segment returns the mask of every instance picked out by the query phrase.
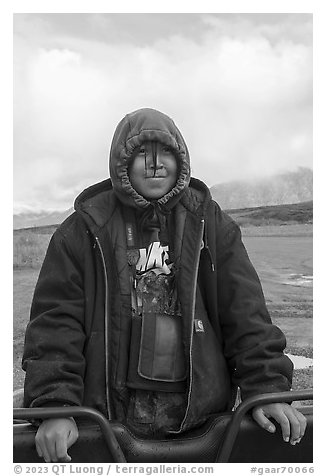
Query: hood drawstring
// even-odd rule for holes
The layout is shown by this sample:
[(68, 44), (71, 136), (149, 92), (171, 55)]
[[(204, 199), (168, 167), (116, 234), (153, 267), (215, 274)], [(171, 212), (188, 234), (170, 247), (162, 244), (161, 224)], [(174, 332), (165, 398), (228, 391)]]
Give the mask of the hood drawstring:
[[(168, 241), (167, 221), (167, 217), (172, 212), (168, 208), (156, 202), (151, 202), (151, 206), (147, 208), (145, 212), (142, 215), (139, 224), (139, 230), (142, 232), (145, 228), (154, 230), (153, 232), (157, 233), (157, 238), (153, 241), (161, 241), (161, 243), (167, 243)], [(158, 238), (158, 233), (161, 236)]]

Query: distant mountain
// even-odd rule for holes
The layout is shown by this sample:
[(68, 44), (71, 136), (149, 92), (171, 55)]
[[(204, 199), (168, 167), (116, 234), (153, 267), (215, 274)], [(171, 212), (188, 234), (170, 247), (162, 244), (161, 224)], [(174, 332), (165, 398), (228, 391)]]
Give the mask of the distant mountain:
[(252, 226), (273, 225), (296, 224), (313, 224), (313, 201), (309, 201), (307, 202), (303, 202), (292, 204), (286, 204), (270, 206), (266, 206), (238, 209), (226, 210), (229, 215), (241, 226)]
[[(225, 210), (240, 226), (252, 226), (296, 224), (313, 224), (313, 201), (309, 201), (293, 204), (266, 206)], [(52, 216), (54, 223), (35, 225), (36, 219), (32, 226), (25, 226), (14, 228), (14, 234), (27, 233), (48, 234), (52, 235), (58, 226), (64, 219), (63, 213), (55, 215), (53, 212)], [(39, 221), (48, 221), (44, 215)], [(72, 209), (66, 211), (65, 214), (69, 215)]]
[(248, 181), (236, 181), (214, 185), (210, 188), (213, 198), (218, 202), (222, 209), (237, 209), (251, 207), (257, 207), (269, 205), (274, 205), (289, 204), (310, 201), (313, 199), (313, 174), (312, 169), (301, 167), (297, 171), (277, 174), (269, 177)]
[[(311, 201), (313, 198), (313, 173), (311, 169), (301, 167), (295, 172), (291, 172), (280, 174), (254, 181), (237, 181), (214, 185), (210, 189), (213, 197), (224, 210), (241, 209), (245, 208), (298, 203)], [(26, 212), (14, 215), (13, 220), (14, 229), (37, 227), (60, 224), (63, 221), (73, 212), (73, 207), (63, 212), (49, 212), (43, 211), (38, 213)]]
[(44, 211), (38, 212), (25, 212), (13, 215), (13, 228), (18, 229), (36, 227), (40, 227), (50, 225), (56, 225), (62, 222), (74, 211), (73, 208), (67, 210), (62, 212), (57, 211), (51, 212)]

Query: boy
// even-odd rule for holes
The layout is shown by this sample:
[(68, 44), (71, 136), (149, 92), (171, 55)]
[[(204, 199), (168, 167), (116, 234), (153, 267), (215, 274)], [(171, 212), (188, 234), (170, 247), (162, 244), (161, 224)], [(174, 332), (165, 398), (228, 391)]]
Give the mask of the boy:
[[(74, 213), (53, 234), (36, 287), (31, 310), (31, 320), (27, 328), (23, 365), (26, 372), (25, 387), (25, 406), (87, 405), (96, 408), (109, 418), (121, 421), (139, 436), (156, 438), (184, 431), (203, 422), (209, 415), (229, 409), (233, 404), (233, 389), (240, 386), (242, 399), (260, 393), (290, 390), (293, 364), (284, 354), (285, 338), (281, 331), (271, 323), (259, 280), (242, 243), (239, 228), (212, 199), (206, 185), (190, 176), (189, 152), (181, 133), (169, 117), (153, 109), (141, 109), (126, 116), (118, 125), (112, 141), (110, 156), (110, 179), (90, 187), (77, 198)], [(37, 453), (47, 461), (70, 461), (67, 450), (78, 438), (76, 423), (71, 419), (48, 419), (40, 425), (36, 437)], [(274, 433), (275, 427), (268, 417), (273, 417), (281, 426), (284, 440), (294, 444), (302, 438), (306, 425), (304, 416), (288, 404), (278, 403), (255, 408), (252, 415), (259, 425)]]

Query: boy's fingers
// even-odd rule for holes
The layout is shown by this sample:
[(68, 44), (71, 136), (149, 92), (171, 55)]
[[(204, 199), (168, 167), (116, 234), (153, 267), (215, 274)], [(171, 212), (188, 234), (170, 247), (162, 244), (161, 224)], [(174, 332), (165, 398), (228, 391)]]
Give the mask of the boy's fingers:
[(291, 444), (295, 444), (300, 438), (301, 431), (300, 430), (300, 422), (296, 414), (291, 406), (289, 406), (284, 409), (285, 415), (287, 416), (290, 426), (291, 435), (290, 433), (291, 440), (290, 441)]
[(47, 461), (45, 462), (57, 462), (56, 448), (55, 445), (55, 437), (54, 439), (53, 435), (45, 435), (44, 439), (45, 447), (47, 451), (47, 453), (50, 459)]
[(306, 418), (301, 412), (294, 408), (294, 410), (300, 423), (300, 439), (304, 436), (307, 425), (307, 420)]
[(38, 443), (35, 438), (35, 444), (37, 453), (40, 458), (43, 456), (42, 452)]
[(45, 462), (56, 462), (60, 461), (67, 462), (71, 462), (71, 457), (67, 454), (67, 449), (75, 442), (78, 437), (78, 431), (76, 423), (73, 419), (49, 419), (42, 423), (39, 428), (35, 437), (36, 449), (39, 456), (44, 458)]
[(38, 431), (35, 437), (35, 442), (38, 455), (43, 458), (45, 462), (50, 462), (50, 456), (47, 449), (44, 440), (44, 436), (41, 427), (39, 427)]
[(278, 423), (280, 424), (282, 433), (283, 439), (285, 442), (289, 442), (291, 433), (291, 429), (290, 422), (287, 416), (282, 412), (278, 412), (273, 415), (273, 416)]
[(70, 448), (76, 441), (77, 440), (79, 435), (78, 430), (76, 425), (75, 428), (73, 430), (69, 431), (67, 442), (67, 447)]
[(51, 461), (50, 455), (44, 442), (40, 441), (39, 446), (40, 454), (42, 458), (43, 456), (44, 461), (48, 463), (48, 462), (52, 462)]
[(63, 438), (65, 437), (58, 439), (55, 444), (56, 454), (58, 461), (66, 462), (70, 462), (71, 461), (71, 457), (68, 455), (67, 450), (67, 438)]
[(253, 417), (258, 424), (264, 429), (272, 433), (276, 431), (275, 425), (273, 425), (271, 421), (266, 417), (261, 407), (256, 407), (253, 411), (252, 413)]
[(295, 408), (291, 407), (294, 417), (296, 421), (295, 425), (297, 429), (291, 431), (291, 444), (295, 444), (300, 442), (302, 437), (303, 437), (306, 429), (307, 422), (306, 418), (302, 413), (295, 409)]
[(71, 429), (67, 429), (67, 430), (64, 435), (56, 440), (56, 454), (59, 461), (67, 462), (71, 462), (71, 458), (68, 452), (68, 448), (74, 444), (78, 437), (78, 429), (73, 419), (72, 422)]
[[(272, 424), (267, 417), (271, 417), (277, 421), (281, 428), (283, 439), (286, 442), (290, 441), (293, 444), (299, 443), (305, 432), (306, 426), (306, 417), (293, 407), (287, 404), (270, 404), (260, 407), (256, 407), (253, 411), (253, 417), (260, 426), (268, 430), (268, 426)], [(273, 424), (274, 430), (275, 432), (275, 427)]]

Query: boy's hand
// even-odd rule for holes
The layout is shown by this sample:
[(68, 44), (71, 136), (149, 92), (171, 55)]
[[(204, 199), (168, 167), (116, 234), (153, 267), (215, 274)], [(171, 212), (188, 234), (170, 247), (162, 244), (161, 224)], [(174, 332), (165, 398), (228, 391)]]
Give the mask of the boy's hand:
[(71, 457), (67, 454), (67, 449), (75, 443), (78, 437), (78, 430), (74, 419), (71, 417), (69, 418), (53, 418), (44, 420), (38, 429), (35, 439), (36, 449), (39, 457), (43, 457), (46, 462), (71, 462)]
[(289, 442), (293, 445), (300, 442), (305, 432), (306, 426), (306, 419), (304, 415), (287, 403), (274, 403), (255, 407), (252, 412), (252, 415), (256, 422), (263, 428), (272, 433), (276, 431), (275, 425), (267, 417), (271, 417), (274, 419), (280, 424), (284, 441)]

